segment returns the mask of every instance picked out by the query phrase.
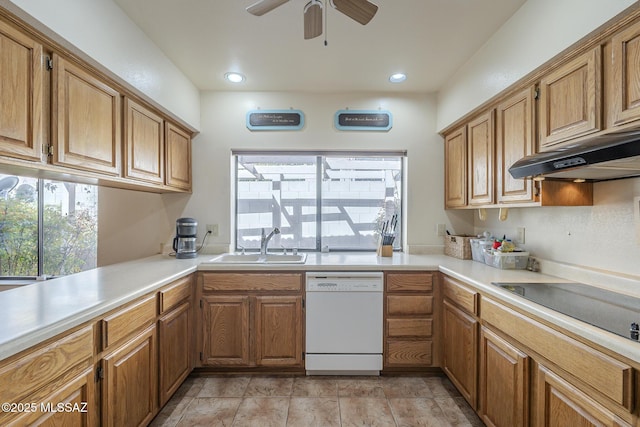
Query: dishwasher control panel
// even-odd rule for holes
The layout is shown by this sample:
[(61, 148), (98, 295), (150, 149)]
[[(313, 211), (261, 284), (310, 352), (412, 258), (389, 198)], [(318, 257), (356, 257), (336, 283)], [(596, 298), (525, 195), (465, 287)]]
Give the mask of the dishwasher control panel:
[(384, 284), (383, 273), (379, 272), (353, 272), (325, 273), (320, 272), (316, 273), (306, 273), (306, 292), (383, 292)]

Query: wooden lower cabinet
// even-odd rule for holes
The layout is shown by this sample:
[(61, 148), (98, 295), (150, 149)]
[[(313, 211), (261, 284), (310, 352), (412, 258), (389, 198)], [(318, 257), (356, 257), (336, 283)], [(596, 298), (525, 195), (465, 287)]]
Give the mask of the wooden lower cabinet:
[(249, 296), (215, 296), (207, 295), (202, 297), (202, 350), (200, 356), (201, 364), (209, 366), (246, 366), (250, 365), (249, 348)]
[(218, 368), (303, 368), (303, 320), (302, 275), (297, 273), (257, 273), (244, 274), (222, 272), (200, 274), (201, 290), (198, 345), (200, 356), (198, 366)]
[(384, 370), (411, 370), (431, 367), (436, 363), (438, 358), (433, 345), (437, 340), (434, 325), (434, 275), (429, 272), (413, 272), (407, 273), (395, 272), (385, 274), (385, 312), (384, 317), (385, 331), (385, 340), (383, 353), (384, 365)]
[(544, 366), (539, 364), (536, 377), (537, 401), (535, 408), (535, 427), (587, 427), (592, 426), (624, 427), (631, 426), (612, 412), (596, 402), (584, 393)]
[(302, 366), (302, 327), (303, 323), (302, 314), (302, 296), (256, 296), (255, 301), (255, 320), (256, 324), (255, 342), (256, 354), (255, 363), (259, 366)]
[(56, 385), (55, 391), (45, 397), (29, 399), (37, 404), (36, 412), (23, 412), (18, 418), (2, 425), (11, 426), (23, 426), (28, 425), (49, 426), (53, 427), (62, 426), (86, 427), (98, 425), (98, 413), (95, 403), (95, 373), (93, 365), (72, 378)]
[(487, 328), (481, 327), (480, 337), (479, 398), (478, 412), (484, 423), (491, 427), (523, 427), (528, 426), (529, 414), (529, 381), (530, 361), (528, 356), (513, 345), (503, 339)]
[(456, 387), (473, 408), (477, 408), (477, 395), (478, 335), (479, 323), (478, 319), (453, 305), (448, 301), (444, 299), (443, 312), (443, 370)]
[(157, 382), (158, 370), (157, 361), (156, 326), (153, 325), (103, 357), (103, 364), (104, 376), (102, 384), (102, 425), (111, 427), (140, 426), (146, 426), (154, 417), (158, 408), (158, 389)]
[(160, 406), (164, 405), (176, 391), (192, 370), (192, 354), (191, 350), (192, 338), (192, 304), (187, 301), (161, 317), (158, 322), (159, 354), (159, 380)]

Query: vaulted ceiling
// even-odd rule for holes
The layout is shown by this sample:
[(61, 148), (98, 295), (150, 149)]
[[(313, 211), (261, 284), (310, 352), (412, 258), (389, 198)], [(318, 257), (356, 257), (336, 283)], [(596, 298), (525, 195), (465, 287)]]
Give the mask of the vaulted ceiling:
[[(380, 8), (370, 24), (363, 26), (326, 4), (324, 35), (311, 40), (303, 40), (303, 9), (308, 0), (291, 0), (259, 18), (245, 11), (255, 0), (114, 0), (200, 90), (303, 91), (337, 92), (358, 91), (436, 92), (526, 0), (372, 0)], [(232, 85), (223, 78), (227, 71), (238, 71), (247, 77), (243, 83)], [(409, 77), (401, 85), (388, 82), (389, 74), (404, 72)]]

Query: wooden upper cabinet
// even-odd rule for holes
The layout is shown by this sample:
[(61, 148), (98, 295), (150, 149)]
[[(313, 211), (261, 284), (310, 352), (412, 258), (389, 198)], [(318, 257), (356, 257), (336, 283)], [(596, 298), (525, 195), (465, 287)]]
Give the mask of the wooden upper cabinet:
[(164, 184), (164, 159), (165, 155), (164, 122), (163, 118), (143, 106), (126, 97), (124, 103), (125, 112), (124, 117), (124, 176), (160, 185)]
[(40, 161), (42, 156), (43, 130), (44, 87), (42, 58), (43, 52), (42, 46), (12, 27), (0, 21), (0, 155), (17, 158)]
[(185, 131), (171, 123), (167, 121), (166, 126), (166, 185), (191, 192), (192, 179), (191, 160), (191, 136)]
[(472, 121), (468, 125), (468, 160), (469, 164), (468, 177), (468, 205), (485, 205), (494, 203), (494, 148), (495, 144), (494, 135), (494, 110), (493, 109)]
[(608, 76), (610, 93), (607, 103), (609, 108), (609, 119), (608, 126), (612, 127), (624, 124), (640, 119), (640, 21), (617, 34), (612, 38), (611, 71)]
[(445, 208), (457, 208), (467, 206), (467, 144), (466, 125), (455, 130), (445, 136)]
[(116, 176), (120, 175), (121, 143), (121, 94), (97, 77), (54, 53), (54, 69), (52, 102), (53, 152), (53, 163), (67, 167)]
[(511, 97), (498, 105), (497, 110), (496, 154), (497, 202), (502, 203), (533, 201), (534, 197), (533, 183), (531, 179), (514, 179), (507, 170), (517, 161), (523, 157), (532, 154), (535, 148), (534, 137), (534, 88), (530, 87)]
[(598, 46), (557, 68), (542, 78), (540, 82), (539, 115), (539, 151), (548, 151), (556, 145), (584, 135), (599, 131), (602, 127), (602, 47)]

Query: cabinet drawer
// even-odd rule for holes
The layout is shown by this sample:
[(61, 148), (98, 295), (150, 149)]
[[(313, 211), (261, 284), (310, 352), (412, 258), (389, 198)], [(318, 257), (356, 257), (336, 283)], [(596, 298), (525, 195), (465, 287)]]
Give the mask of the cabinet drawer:
[(424, 295), (387, 295), (387, 315), (430, 315), (433, 310), (433, 297)]
[(387, 319), (387, 337), (432, 337), (432, 319), (397, 319)]
[(5, 402), (13, 402), (17, 403), (27, 394), (52, 381), (77, 365), (82, 363), (86, 366), (90, 366), (94, 348), (94, 339), (93, 324), (39, 348), (30, 351), (27, 355), (7, 364), (0, 369), (0, 401)]
[(478, 292), (475, 291), (445, 276), (443, 281), (444, 297), (455, 304), (472, 314), (478, 315)]
[(391, 292), (431, 292), (433, 288), (433, 275), (430, 273), (390, 273), (386, 275), (386, 291)]
[(616, 403), (629, 410), (633, 408), (633, 369), (626, 364), (621, 362), (530, 318), (492, 300), (483, 298), (481, 303), (482, 319), (533, 350), (565, 371), (589, 385)]
[(207, 273), (202, 274), (203, 290), (208, 291), (295, 291), (302, 291), (302, 274), (294, 273)]
[(130, 306), (106, 317), (102, 321), (102, 340), (103, 350), (122, 339), (140, 329), (153, 323), (156, 315), (156, 301), (155, 294), (137, 302)]
[(387, 344), (385, 361), (387, 367), (401, 367), (405, 366), (418, 367), (430, 366), (432, 362), (432, 341), (428, 340), (388, 340)]
[(167, 311), (181, 303), (181, 302), (190, 298), (191, 294), (192, 277), (190, 276), (180, 279), (159, 292), (160, 304), (160, 313)]

